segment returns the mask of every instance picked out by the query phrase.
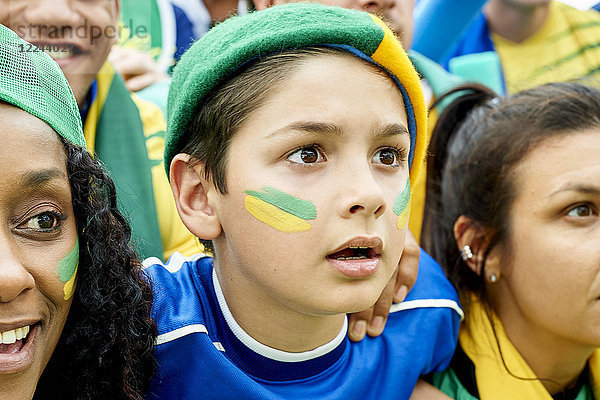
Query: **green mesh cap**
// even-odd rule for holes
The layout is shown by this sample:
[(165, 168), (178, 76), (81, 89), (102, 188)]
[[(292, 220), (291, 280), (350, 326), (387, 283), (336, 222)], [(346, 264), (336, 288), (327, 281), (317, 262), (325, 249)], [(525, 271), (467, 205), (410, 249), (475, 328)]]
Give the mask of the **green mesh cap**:
[(67, 81), (56, 62), (42, 51), (37, 51), (8, 28), (0, 25), (0, 100), (18, 107), (42, 120), (52, 127), (62, 137), (73, 144), (85, 147), (85, 143), (80, 114), (75, 98)]
[(232, 17), (217, 25), (189, 48), (181, 58), (175, 68), (168, 98), (167, 135), (165, 149), (165, 166), (168, 176), (171, 159), (182, 149), (186, 129), (204, 98), (220, 84), (227, 80), (237, 68), (256, 56), (266, 55), (283, 50), (323, 44), (334, 45), (348, 45), (370, 55), (377, 49), (384, 36), (384, 32), (367, 13), (338, 7), (331, 7), (313, 3), (293, 3), (271, 7), (265, 10), (242, 16)]

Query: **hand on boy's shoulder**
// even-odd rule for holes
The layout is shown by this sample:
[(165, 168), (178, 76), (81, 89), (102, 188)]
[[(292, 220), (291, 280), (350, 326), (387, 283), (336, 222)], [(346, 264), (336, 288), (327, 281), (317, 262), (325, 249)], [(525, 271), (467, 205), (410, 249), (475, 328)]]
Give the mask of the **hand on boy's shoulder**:
[(403, 301), (414, 284), (417, 277), (420, 252), (420, 247), (410, 230), (407, 230), (407, 234), (404, 249), (397, 269), (373, 307), (361, 312), (349, 314), (349, 321), (348, 336), (351, 341), (359, 341), (363, 339), (366, 333), (370, 336), (378, 336), (383, 332), (392, 302), (399, 303)]

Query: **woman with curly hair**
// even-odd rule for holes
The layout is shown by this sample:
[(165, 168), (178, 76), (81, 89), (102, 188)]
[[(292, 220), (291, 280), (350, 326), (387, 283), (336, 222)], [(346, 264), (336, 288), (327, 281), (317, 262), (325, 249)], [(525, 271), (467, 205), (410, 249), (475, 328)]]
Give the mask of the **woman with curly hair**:
[(129, 245), (130, 229), (126, 220), (117, 210), (114, 184), (98, 162), (86, 152), (78, 108), (67, 82), (54, 61), (19, 38), (9, 30), (0, 25), (0, 253), (0, 399), (141, 399), (154, 372), (153, 346), (156, 329), (150, 317), (152, 292)]

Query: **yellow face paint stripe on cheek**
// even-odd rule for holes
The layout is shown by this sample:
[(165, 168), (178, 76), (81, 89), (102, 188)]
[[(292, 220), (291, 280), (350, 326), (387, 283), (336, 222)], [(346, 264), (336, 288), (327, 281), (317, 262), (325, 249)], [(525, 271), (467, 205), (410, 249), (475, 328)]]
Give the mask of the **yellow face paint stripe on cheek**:
[(309, 223), (302, 219), (284, 211), (264, 201), (253, 196), (246, 196), (244, 204), (247, 211), (257, 219), (262, 222), (282, 232), (296, 232), (309, 230), (311, 226)]
[(64, 298), (64, 300), (69, 300), (73, 295), (75, 290), (76, 284), (76, 278), (77, 276), (78, 264), (72, 276), (65, 284), (63, 288)]
[(409, 218), (410, 212), (410, 203), (400, 215), (399, 215), (397, 223), (397, 228), (400, 230), (405, 229)]
[(63, 289), (64, 295), (64, 299), (67, 300), (71, 298), (74, 292), (76, 284), (76, 278), (79, 261), (79, 244), (77, 240), (72, 250), (62, 259), (60, 261), (57, 268), (58, 275), (61, 282), (65, 283)]
[(400, 229), (405, 229), (408, 219), (410, 212), (410, 201), (411, 195), (410, 184), (410, 180), (407, 179), (405, 186), (395, 200), (393, 208), (393, 212), (398, 215), (397, 228)]

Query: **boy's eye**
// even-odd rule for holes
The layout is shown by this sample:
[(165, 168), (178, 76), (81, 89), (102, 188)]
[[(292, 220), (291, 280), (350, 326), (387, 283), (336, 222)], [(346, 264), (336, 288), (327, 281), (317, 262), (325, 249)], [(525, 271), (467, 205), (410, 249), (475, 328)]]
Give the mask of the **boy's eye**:
[(288, 160), (295, 163), (306, 164), (321, 162), (326, 160), (325, 156), (324, 156), (317, 146), (307, 146), (298, 149), (294, 151), (288, 156)]
[(584, 205), (579, 205), (570, 209), (567, 215), (573, 217), (586, 217), (590, 216), (594, 214), (594, 212), (590, 206), (588, 205), (582, 204)]
[(25, 228), (40, 231), (51, 231), (57, 228), (60, 224), (61, 220), (60, 216), (49, 212), (45, 212), (32, 217), (25, 222)]
[(401, 159), (401, 155), (398, 149), (392, 148), (385, 148), (376, 152), (372, 158), (372, 162), (388, 166), (396, 167), (400, 165)]

